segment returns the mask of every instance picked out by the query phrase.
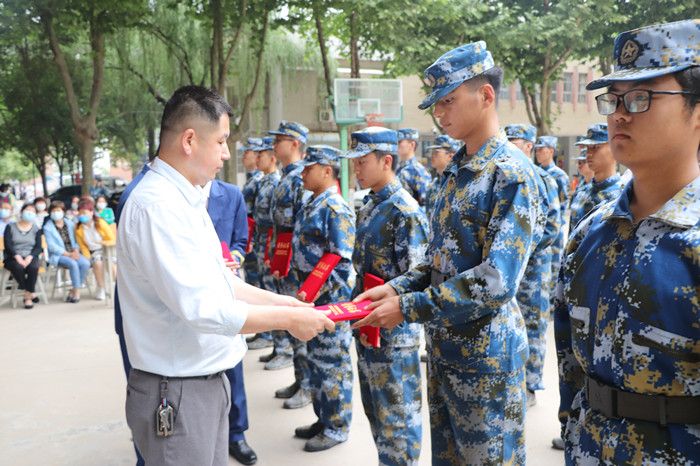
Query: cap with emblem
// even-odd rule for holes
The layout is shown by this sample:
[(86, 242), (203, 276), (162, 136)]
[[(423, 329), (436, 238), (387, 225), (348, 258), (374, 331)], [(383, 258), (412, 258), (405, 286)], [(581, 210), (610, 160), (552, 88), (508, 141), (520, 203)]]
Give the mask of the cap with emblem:
[(326, 145), (316, 145), (310, 146), (306, 149), (306, 155), (301, 162), (301, 165), (306, 166), (317, 164), (326, 165), (339, 168), (340, 164), (340, 160), (342, 157), (342, 151), (334, 147)]
[(534, 146), (535, 148), (546, 147), (556, 149), (557, 143), (558, 143), (558, 139), (557, 137), (549, 136), (540, 136), (542, 137), (538, 137), (536, 142)]
[(493, 59), (484, 41), (478, 41), (457, 48), (443, 55), (432, 65), (426, 69), (425, 75), (433, 91), (419, 104), (419, 109), (427, 109), (440, 99), (455, 89), (465, 81), (485, 72), (495, 66)]
[(351, 149), (343, 156), (347, 158), (357, 158), (362, 157), (374, 151), (398, 151), (398, 141), (397, 132), (388, 128), (378, 127), (368, 127), (368, 128), (351, 133)]
[(240, 147), (242, 151), (255, 150), (255, 148), (261, 145), (262, 143), (262, 139), (258, 138), (249, 138), (251, 137), (247, 138), (247, 146)]
[(415, 141), (419, 141), (419, 131), (415, 128), (403, 128), (397, 130), (397, 135), (399, 141), (406, 139)]
[(523, 139), (530, 142), (535, 143), (536, 141), (537, 130), (534, 126), (527, 124), (512, 124), (506, 126), (505, 129), (506, 135), (508, 139)]
[(594, 145), (601, 144), (609, 142), (608, 135), (608, 129), (607, 124), (600, 123), (598, 124), (594, 124), (589, 127), (585, 137), (581, 140), (576, 142), (574, 145)]
[(426, 148), (431, 150), (438, 149), (442, 149), (448, 152), (453, 153), (457, 152), (461, 146), (461, 142), (453, 139), (447, 135), (440, 135), (436, 137), (434, 145), (429, 146)]
[(303, 144), (306, 144), (307, 140), (307, 136), (309, 131), (307, 127), (297, 122), (282, 120), (277, 131), (268, 131), (268, 134), (279, 135), (284, 135), (289, 136), (298, 140)]
[(618, 35), (615, 40), (614, 51), (614, 72), (589, 83), (586, 88), (590, 90), (608, 86), (617, 81), (635, 81), (646, 80), (673, 73), (694, 66), (700, 66), (700, 19), (691, 19), (671, 23), (649, 26), (624, 32)]

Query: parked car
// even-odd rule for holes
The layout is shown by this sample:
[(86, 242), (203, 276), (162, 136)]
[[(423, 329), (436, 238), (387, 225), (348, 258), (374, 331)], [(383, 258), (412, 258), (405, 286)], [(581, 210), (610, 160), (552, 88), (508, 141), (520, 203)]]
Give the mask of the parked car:
[[(82, 194), (82, 188), (81, 184), (72, 184), (74, 185), (63, 186), (52, 193), (49, 197), (50, 201), (59, 200), (63, 202), (68, 208), (70, 205), (73, 197), (80, 197)], [(126, 185), (125, 181), (122, 186), (118, 186), (116, 190), (112, 191), (107, 200), (109, 208), (115, 209), (119, 201), (120, 196)], [(105, 181), (105, 185), (107, 185), (107, 181)]]

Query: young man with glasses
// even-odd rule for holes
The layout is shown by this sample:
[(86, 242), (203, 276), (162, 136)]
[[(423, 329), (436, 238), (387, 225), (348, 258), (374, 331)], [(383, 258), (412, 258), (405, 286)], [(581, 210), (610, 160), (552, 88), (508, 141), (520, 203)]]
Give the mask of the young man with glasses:
[(587, 84), (589, 90), (608, 86), (608, 91), (597, 98), (599, 113), (606, 115), (612, 151), (616, 161), (629, 167), (634, 176), (617, 199), (601, 205), (581, 221), (572, 234), (557, 291), (555, 326), (559, 362), (561, 404), (559, 413), (564, 436), (567, 464), (700, 464), (700, 316), (700, 171), (696, 159), (700, 136), (700, 22), (696, 19), (627, 31), (616, 37), (614, 50), (615, 72)]

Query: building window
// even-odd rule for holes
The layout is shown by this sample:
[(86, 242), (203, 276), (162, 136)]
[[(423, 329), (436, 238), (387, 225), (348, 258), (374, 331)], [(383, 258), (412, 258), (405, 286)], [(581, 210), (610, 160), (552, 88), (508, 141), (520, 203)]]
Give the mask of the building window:
[(578, 103), (584, 104), (587, 103), (587, 94), (586, 87), (588, 79), (588, 73), (579, 73), (578, 90)]
[(570, 72), (564, 72), (563, 75), (563, 99), (562, 99), (564, 103), (568, 103), (572, 102), (572, 82), (573, 74)]

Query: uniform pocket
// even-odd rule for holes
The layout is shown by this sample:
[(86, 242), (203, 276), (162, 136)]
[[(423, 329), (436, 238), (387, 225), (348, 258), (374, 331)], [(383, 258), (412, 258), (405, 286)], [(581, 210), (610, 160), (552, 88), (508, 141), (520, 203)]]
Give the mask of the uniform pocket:
[(585, 370), (588, 368), (588, 362), (592, 354), (590, 327), (591, 313), (590, 308), (579, 306), (572, 306), (569, 315), (569, 320), (571, 325), (572, 343), (572, 349), (576, 358)]

